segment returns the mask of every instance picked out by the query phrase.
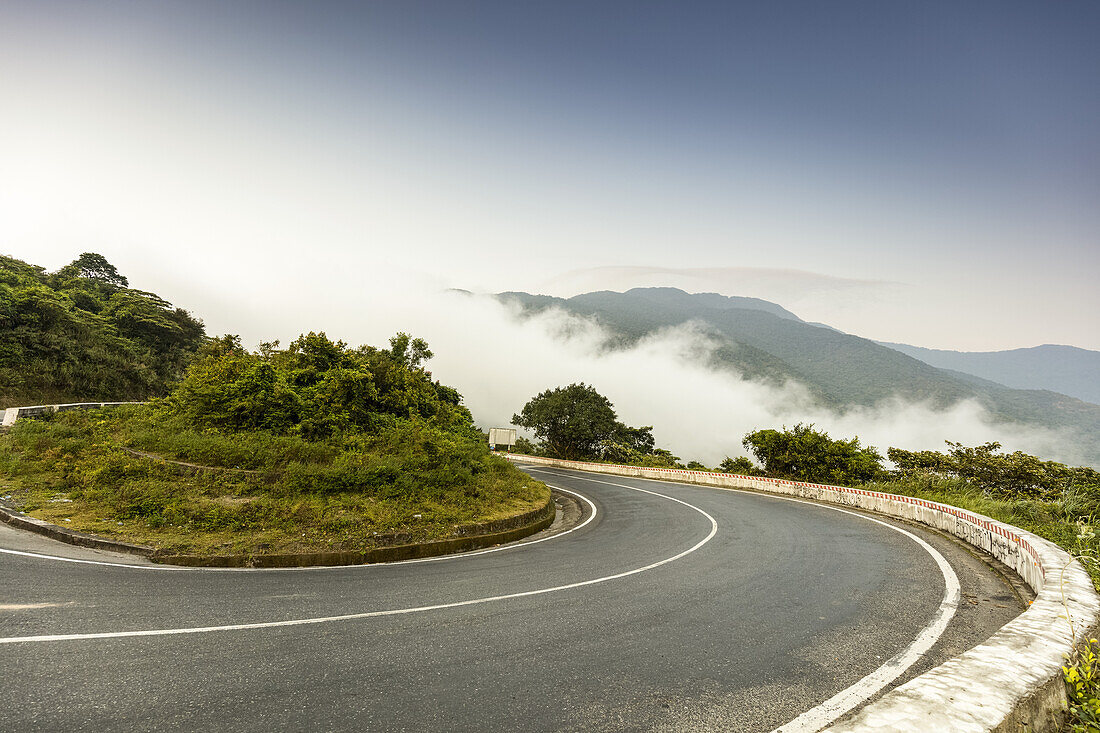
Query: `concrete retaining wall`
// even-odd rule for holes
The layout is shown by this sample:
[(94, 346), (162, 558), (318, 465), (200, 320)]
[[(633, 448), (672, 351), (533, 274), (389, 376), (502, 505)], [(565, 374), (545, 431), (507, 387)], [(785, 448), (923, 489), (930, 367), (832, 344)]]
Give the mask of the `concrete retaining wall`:
[(6, 408), (0, 427), (10, 427), (17, 419), (32, 417), (40, 417), (44, 415), (75, 409), (89, 409), (128, 404), (143, 404), (139, 402), (88, 402), (84, 403), (77, 403), (16, 407)]
[(1024, 530), (958, 508), (921, 499), (859, 489), (701, 471), (644, 468), (511, 455), (514, 460), (614, 475), (684, 482), (720, 488), (746, 489), (853, 507), (919, 523), (951, 533), (1014, 569), (1038, 594), (1028, 609), (982, 644), (899, 687), (829, 731), (1043, 731), (1060, 729), (1066, 702), (1061, 666), (1076, 644), (1095, 630), (1100, 612), (1100, 600), (1085, 569), (1060, 547)]

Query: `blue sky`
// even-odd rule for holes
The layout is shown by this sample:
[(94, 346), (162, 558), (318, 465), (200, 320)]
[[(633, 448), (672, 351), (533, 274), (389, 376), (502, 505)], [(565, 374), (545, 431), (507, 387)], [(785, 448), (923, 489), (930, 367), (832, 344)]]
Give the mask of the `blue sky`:
[(940, 348), (983, 350), (1056, 342), (1100, 349), (1100, 73), (1100, 4), (1079, 3), (569, 3), (9, 2), (0, 8), (0, 204), (0, 251), (55, 268), (87, 249), (102, 252), (135, 282), (191, 308), (212, 327), (264, 339), (281, 335), (282, 322), (264, 317), (265, 302), (289, 299), (306, 311), (337, 288), (354, 289), (367, 310), (399, 280), (478, 290), (526, 289), (566, 295), (589, 289), (661, 284), (769, 298), (800, 314), (869, 337)]

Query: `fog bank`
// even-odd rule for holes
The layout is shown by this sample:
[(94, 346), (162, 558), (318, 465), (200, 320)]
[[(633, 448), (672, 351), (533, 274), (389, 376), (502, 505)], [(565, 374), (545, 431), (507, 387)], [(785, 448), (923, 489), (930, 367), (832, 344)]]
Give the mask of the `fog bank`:
[(946, 439), (972, 445), (997, 439), (1007, 451), (1021, 450), (1049, 459), (1081, 463), (1067, 438), (1051, 430), (995, 422), (977, 402), (965, 400), (944, 411), (899, 399), (840, 412), (818, 404), (803, 385), (791, 381), (779, 387), (749, 380), (727, 371), (707, 368), (707, 354), (713, 346), (704, 334), (688, 325), (654, 334), (627, 350), (610, 351), (602, 347), (607, 334), (592, 322), (555, 310), (520, 319), (518, 310), (487, 297), (409, 287), (391, 294), (385, 309), (371, 309), (369, 321), (348, 322), (329, 334), (355, 343), (383, 344), (394, 331), (406, 330), (427, 340), (436, 356), (427, 364), (436, 378), (459, 389), (481, 428), (507, 426), (528, 400), (540, 391), (574, 382), (587, 382), (613, 402), (621, 420), (631, 425), (653, 425), (656, 442), (682, 458), (714, 466), (726, 456), (744, 455), (741, 440), (751, 430), (812, 422), (835, 438), (857, 437), (885, 453), (887, 447), (942, 450)]

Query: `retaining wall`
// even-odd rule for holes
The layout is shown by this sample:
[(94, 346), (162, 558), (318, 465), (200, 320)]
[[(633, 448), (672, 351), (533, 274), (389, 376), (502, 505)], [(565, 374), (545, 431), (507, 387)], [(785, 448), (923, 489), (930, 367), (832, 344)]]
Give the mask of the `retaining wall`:
[(1060, 547), (1029, 532), (955, 507), (921, 499), (859, 489), (701, 471), (647, 468), (569, 461), (511, 454), (513, 460), (614, 475), (684, 482), (720, 488), (745, 489), (852, 507), (921, 523), (950, 533), (989, 554), (1017, 572), (1037, 594), (1029, 608), (981, 644), (893, 690), (846, 721), (828, 728), (832, 731), (1049, 731), (1061, 729), (1066, 702), (1061, 666), (1076, 644), (1095, 631), (1100, 611), (1100, 600), (1085, 569)]
[(40, 417), (47, 414), (77, 409), (89, 409), (128, 404), (143, 404), (139, 402), (87, 402), (83, 403), (75, 403), (48, 405), (42, 405), (6, 408), (0, 427), (10, 427), (17, 419), (32, 417)]

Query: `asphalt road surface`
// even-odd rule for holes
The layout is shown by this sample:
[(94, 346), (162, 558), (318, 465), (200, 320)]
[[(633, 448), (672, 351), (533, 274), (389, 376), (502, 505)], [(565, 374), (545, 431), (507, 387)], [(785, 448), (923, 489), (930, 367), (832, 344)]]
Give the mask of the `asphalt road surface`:
[(932, 648), (897, 678), (901, 682), (983, 640), (1024, 608), (1015, 591), (965, 547), (930, 530), (892, 523), (929, 544), (866, 516), (757, 494), (531, 467), (532, 476), (583, 496), (584, 515), (574, 530), (488, 551), (423, 562), (322, 569), (236, 571), (149, 567), (131, 557), (74, 548), (0, 525), (0, 719), (0, 731), (257, 730), (453, 731), (574, 730), (770, 730), (812, 710), (904, 653), (943, 613), (947, 580), (933, 553), (942, 554), (961, 584), (961, 601)]

